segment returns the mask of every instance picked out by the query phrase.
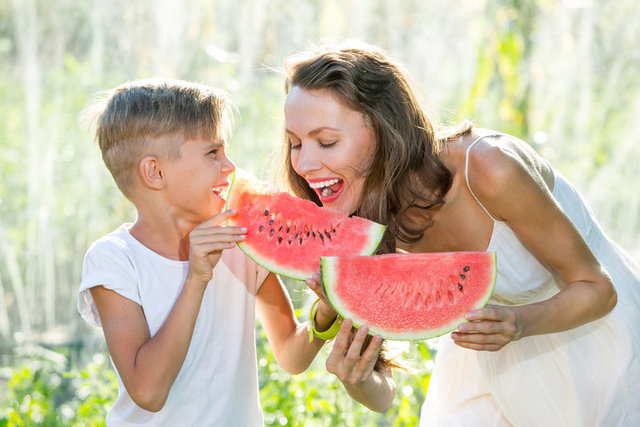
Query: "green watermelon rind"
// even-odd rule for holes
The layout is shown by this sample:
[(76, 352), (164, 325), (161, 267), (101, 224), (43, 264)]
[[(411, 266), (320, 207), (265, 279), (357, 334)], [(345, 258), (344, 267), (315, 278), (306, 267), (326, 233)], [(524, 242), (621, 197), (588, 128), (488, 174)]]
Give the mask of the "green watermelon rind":
[[(249, 246), (243, 242), (238, 242), (237, 245), (247, 256), (267, 270), (282, 276), (301, 281), (311, 277), (316, 272), (311, 272), (290, 268), (281, 268), (270, 260), (264, 258)], [(370, 228), (368, 244), (358, 253), (354, 253), (351, 255), (372, 255), (378, 248), (387, 226), (372, 222)], [(236, 172), (234, 172), (231, 177), (229, 188), (226, 199), (225, 206), (225, 210), (228, 209), (231, 201), (231, 188), (235, 180)], [(233, 225), (233, 219), (227, 219), (227, 225)]]
[[(237, 245), (245, 254), (258, 264), (262, 266), (267, 270), (283, 276), (302, 281), (312, 276), (314, 272), (311, 273), (307, 271), (288, 268), (282, 268), (257, 254), (252, 248), (242, 242), (238, 242)], [(372, 255), (377, 249), (384, 233), (386, 227), (379, 224), (371, 225), (369, 236), (369, 244), (362, 249), (360, 253), (353, 253), (353, 255)]]
[[(358, 328), (366, 323), (363, 319), (353, 313), (342, 304), (339, 297), (332, 291), (336, 282), (336, 278), (334, 265), (339, 257), (321, 257), (321, 269), (322, 285), (324, 293), (328, 301), (335, 311), (345, 318), (351, 319), (354, 327)], [(466, 318), (463, 315), (453, 319), (448, 323), (438, 328), (419, 331), (408, 331), (404, 333), (400, 333), (397, 331), (391, 331), (371, 325), (367, 324), (369, 331), (369, 335), (379, 335), (383, 338), (388, 340), (407, 341), (418, 341), (441, 336), (456, 329), (461, 324), (467, 322)], [(491, 285), (487, 287), (487, 291), (485, 293), (470, 310), (484, 307), (490, 299), (493, 293), (497, 276), (497, 261), (496, 254), (494, 251), (493, 255)], [(382, 300), (380, 304), (385, 304)]]

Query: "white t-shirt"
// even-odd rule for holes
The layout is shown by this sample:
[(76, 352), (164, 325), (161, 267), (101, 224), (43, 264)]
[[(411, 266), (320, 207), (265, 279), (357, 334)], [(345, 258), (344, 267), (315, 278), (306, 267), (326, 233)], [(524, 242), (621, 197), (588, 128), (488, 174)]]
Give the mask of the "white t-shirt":
[[(236, 247), (225, 251), (213, 271), (213, 277), (205, 292), (187, 355), (162, 410), (155, 413), (140, 408), (131, 399), (118, 375), (119, 396), (107, 416), (107, 425), (120, 426), (134, 425), (156, 426), (203, 426), (214, 425), (263, 426), (263, 421), (259, 400), (254, 326), (255, 316), (255, 295), (268, 274)], [(79, 292), (78, 310), (84, 319), (93, 325), (100, 326), (100, 320), (89, 289), (101, 285), (118, 293), (142, 306), (152, 337), (156, 334), (167, 317), (182, 288), (188, 269), (188, 262), (167, 259), (144, 246), (129, 233), (130, 223), (124, 225), (95, 242), (89, 249), (84, 259), (82, 281)]]

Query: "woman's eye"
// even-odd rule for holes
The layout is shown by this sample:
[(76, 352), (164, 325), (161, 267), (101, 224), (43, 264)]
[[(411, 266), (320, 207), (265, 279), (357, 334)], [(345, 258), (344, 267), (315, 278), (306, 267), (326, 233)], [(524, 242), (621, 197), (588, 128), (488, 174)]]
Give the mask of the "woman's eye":
[(300, 148), (301, 147), (301, 143), (294, 143), (294, 142), (290, 140), (289, 143), (291, 151), (292, 150), (296, 150)]
[(337, 141), (333, 140), (335, 141), (319, 141), (319, 145), (324, 148), (327, 148), (332, 146), (336, 144)]

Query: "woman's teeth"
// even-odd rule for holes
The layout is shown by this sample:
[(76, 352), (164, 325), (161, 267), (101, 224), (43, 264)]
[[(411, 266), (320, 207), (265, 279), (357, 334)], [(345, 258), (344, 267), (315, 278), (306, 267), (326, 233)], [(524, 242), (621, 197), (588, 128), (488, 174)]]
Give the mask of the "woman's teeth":
[(310, 187), (314, 189), (320, 188), (323, 187), (328, 187), (335, 184), (339, 182), (339, 179), (332, 179), (330, 180), (312, 183), (309, 183)]
[(335, 193), (334, 191), (329, 188), (331, 187), (326, 187), (321, 190), (321, 194), (323, 197), (327, 197)]

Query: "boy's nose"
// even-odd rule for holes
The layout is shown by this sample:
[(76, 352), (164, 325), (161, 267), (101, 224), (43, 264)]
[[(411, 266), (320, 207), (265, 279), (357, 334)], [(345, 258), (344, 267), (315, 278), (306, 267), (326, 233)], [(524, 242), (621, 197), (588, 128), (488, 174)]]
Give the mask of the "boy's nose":
[(225, 155), (225, 156), (222, 167), (222, 171), (228, 175), (234, 172), (236, 168), (236, 166), (234, 162)]

